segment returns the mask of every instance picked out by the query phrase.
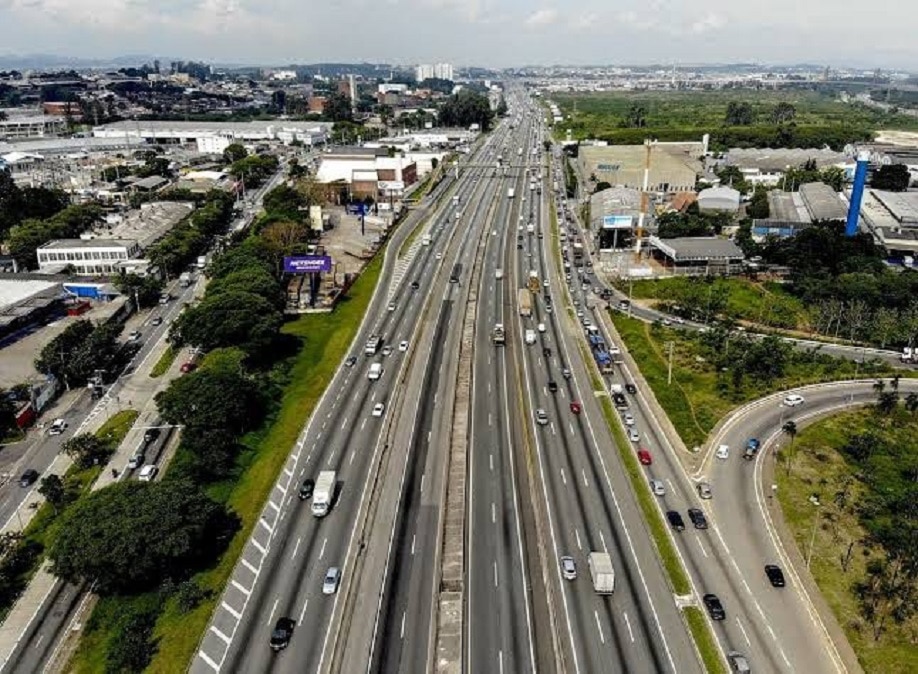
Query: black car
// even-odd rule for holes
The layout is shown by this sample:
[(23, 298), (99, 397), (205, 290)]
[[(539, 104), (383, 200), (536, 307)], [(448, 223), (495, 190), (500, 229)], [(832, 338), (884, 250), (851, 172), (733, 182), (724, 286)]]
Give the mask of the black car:
[(548, 390), (553, 393), (557, 392), (558, 388), (557, 384), (554, 380), (550, 380), (548, 383)]
[(276, 652), (286, 648), (289, 643), (293, 633), (296, 623), (292, 618), (286, 617), (282, 617), (277, 620), (274, 630), (272, 632), (270, 640), (270, 648)]
[(667, 511), (666, 514), (668, 520), (673, 529), (677, 531), (684, 531), (685, 525), (680, 513), (676, 511)]
[(299, 490), (299, 498), (302, 500), (306, 500), (312, 497), (313, 492), (315, 483), (313, 479), (307, 477), (302, 484)]
[(634, 395), (637, 393), (637, 389), (635, 385), (632, 383), (626, 383), (625, 388), (626, 392), (629, 394)]
[(357, 357), (352, 355), (346, 359), (345, 364), (348, 367), (353, 367), (357, 362)]
[(415, 280), (411, 282), (411, 287), (414, 291), (415, 290), (419, 289), (420, 285), (418, 281), (416, 280)]
[(712, 620), (725, 620), (725, 611), (721, 602), (717, 596), (711, 593), (703, 595), (703, 602)]
[(764, 568), (767, 576), (770, 582), (773, 587), (785, 587), (785, 578), (781, 568), (776, 565), (766, 565)]
[(547, 358), (550, 358), (552, 354), (551, 348), (547, 347), (543, 347), (543, 356)]
[(159, 428), (149, 428), (145, 430), (143, 439), (144, 443), (149, 444), (155, 441), (159, 436), (161, 432)]
[(696, 529), (708, 529), (708, 524), (702, 510), (695, 508), (690, 508), (688, 511), (688, 515), (693, 524)]
[(24, 472), (20, 478), (19, 483), (21, 487), (25, 488), (30, 486), (36, 482), (39, 476), (38, 471), (30, 468), (24, 471)]

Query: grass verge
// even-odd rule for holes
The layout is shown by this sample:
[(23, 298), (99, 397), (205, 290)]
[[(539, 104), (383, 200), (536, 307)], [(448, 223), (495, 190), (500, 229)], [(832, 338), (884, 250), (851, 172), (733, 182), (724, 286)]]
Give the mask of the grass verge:
[(161, 376), (167, 372), (174, 362), (179, 352), (171, 345), (169, 345), (152, 369), (150, 373), (150, 378), (156, 378)]
[[(857, 586), (871, 577), (870, 564), (877, 561), (888, 567), (882, 548), (860, 518), (878, 512), (878, 497), (868, 482), (873, 474), (882, 476), (882, 489), (892, 492), (897, 481), (893, 476), (907, 456), (914, 456), (918, 442), (918, 418), (901, 412), (878, 422), (872, 410), (862, 409), (833, 415), (801, 430), (794, 440), (790, 470), (786, 463), (790, 447), (782, 449), (775, 475), (782, 515), (803, 558), (811, 558), (810, 572), (844, 632), (866, 673), (901, 674), (915, 671), (918, 649), (914, 636), (918, 627), (918, 619), (913, 615), (902, 620), (887, 618), (879, 638), (875, 638), (871, 621), (866, 617), (857, 593)], [(852, 437), (866, 433), (876, 434), (868, 468), (859, 467), (839, 451)], [(890, 528), (907, 528), (908, 515), (898, 514), (888, 518)], [(893, 460), (878, 448), (890, 442), (901, 459)], [(879, 616), (888, 604), (880, 601), (876, 610)], [(811, 500), (814, 495), (821, 504), (817, 509)]]
[[(182, 612), (174, 598), (169, 599), (157, 622), (154, 635), (160, 646), (147, 671), (158, 674), (171, 674), (186, 667), (192, 658), (215, 607), (264, 505), (265, 500), (302, 428), (304, 421), (309, 418), (355, 336), (372, 295), (381, 271), (383, 257), (380, 253), (367, 267), (334, 312), (330, 314), (305, 315), (286, 325), (283, 331), (303, 339), (304, 344), (293, 365), (279, 410), (267, 428), (246, 438), (246, 444), (252, 450), (244, 456), (248, 463), (239, 479), (233, 484), (218, 485), (209, 490), (210, 495), (224, 503), (241, 518), (242, 527), (214, 567), (197, 575), (194, 581), (210, 596), (193, 610)], [(91, 641), (85, 638), (79, 649), (77, 662), (89, 662)], [(98, 629), (107, 630), (107, 625), (101, 624)]]
[[(98, 465), (83, 469), (74, 464), (61, 476), (67, 498), (65, 503), (57, 508), (46, 502), (42, 504), (23, 531), (22, 538), (16, 549), (8, 554), (0, 565), (0, 572), (7, 581), (0, 592), (0, 623), (5, 619), (15, 602), (45, 559), (45, 552), (53, 542), (60, 516), (89, 490), (104, 467)], [(132, 426), (138, 415), (136, 410), (122, 410), (111, 417), (95, 434), (114, 448), (118, 446)]]
[(701, 657), (707, 674), (726, 674), (726, 670), (716, 641), (700, 608), (692, 606), (683, 608), (683, 613)]

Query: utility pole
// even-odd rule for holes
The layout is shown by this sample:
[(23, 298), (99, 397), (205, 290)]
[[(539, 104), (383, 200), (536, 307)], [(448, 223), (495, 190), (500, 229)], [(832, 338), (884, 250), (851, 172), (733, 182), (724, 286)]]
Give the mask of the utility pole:
[(665, 344), (668, 350), (668, 379), (667, 381), (668, 385), (671, 385), (672, 377), (673, 359), (674, 349), (674, 341), (670, 341)]

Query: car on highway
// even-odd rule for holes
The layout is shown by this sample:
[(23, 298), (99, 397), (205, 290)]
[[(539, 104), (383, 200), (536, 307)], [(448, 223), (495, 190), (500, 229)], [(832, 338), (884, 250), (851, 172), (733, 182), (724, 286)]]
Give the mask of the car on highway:
[(340, 580), (340, 569), (337, 567), (330, 567), (326, 573), (323, 581), (322, 592), (326, 595), (332, 595), (336, 593)]
[(61, 435), (66, 429), (68, 427), (68, 423), (62, 418), (58, 418), (53, 421), (50, 426), (48, 430), (48, 436)]
[(415, 280), (411, 282), (410, 286), (412, 290), (416, 290), (419, 289), (420, 285), (419, 281)]
[(409, 347), (409, 342), (406, 340), (402, 340), (399, 344), (397, 349), (401, 352), (407, 352), (407, 351)]
[(372, 417), (382, 417), (384, 413), (385, 409), (385, 404), (381, 402), (376, 403), (372, 411)]
[(550, 347), (543, 347), (542, 354), (543, 352), (543, 357), (548, 358), (550, 358), (552, 354), (552, 351)]
[(545, 288), (549, 288), (550, 284), (548, 279), (545, 279), (543, 282), (543, 287)]
[(572, 401), (570, 404), (570, 408), (573, 413), (579, 415), (582, 410), (582, 404), (578, 401)]
[(442, 259), (442, 253), (438, 252), (435, 256), (435, 259), (438, 260)]
[(634, 395), (637, 393), (637, 389), (635, 385), (632, 383), (626, 383), (625, 385), (625, 389), (628, 394)]
[(577, 576), (576, 565), (575, 560), (570, 556), (563, 556), (559, 559), (563, 577), (567, 580), (575, 580)]
[(547, 386), (547, 387), (550, 392), (554, 393), (558, 391), (558, 387), (557, 383), (553, 380), (549, 380)]
[(760, 441), (756, 438), (749, 438), (747, 441), (743, 456), (744, 459), (750, 460), (754, 458), (758, 452), (760, 448)]
[(701, 482), (697, 484), (696, 488), (701, 499), (712, 499), (712, 491), (710, 483), (706, 482)]
[(785, 587), (786, 583), (783, 572), (779, 566), (770, 564), (765, 566), (764, 569), (769, 581), (773, 587)]
[(706, 518), (702, 510), (697, 508), (690, 508), (688, 511), (688, 515), (693, 524), (696, 529), (708, 529), (708, 524)]
[(638, 430), (632, 426), (627, 429), (630, 442), (640, 442), (640, 434)]
[(352, 367), (357, 363), (358, 359), (357, 357), (352, 355), (347, 358), (345, 362), (345, 366), (348, 367)]
[(630, 412), (625, 412), (623, 415), (623, 421), (626, 426), (632, 426), (636, 423), (633, 414)]
[(584, 316), (585, 315), (582, 309), (576, 312), (577, 317), (581, 320)]
[(805, 402), (804, 398), (798, 394), (790, 394), (784, 397), (783, 404), (786, 406), (791, 407), (795, 407), (801, 405)]
[(715, 594), (709, 593), (703, 596), (703, 602), (706, 609), (712, 620), (725, 620), (725, 611), (721, 602)]
[(298, 494), (300, 500), (306, 500), (312, 497), (315, 485), (315, 481), (311, 478), (305, 478), (299, 489)]
[(159, 326), (163, 323), (163, 319), (162, 316), (156, 316), (151, 319), (151, 325), (155, 326)]
[(566, 379), (570, 379), (572, 375), (571, 376), (571, 372), (567, 367), (563, 367), (561, 373), (563, 378)]
[[(639, 461), (642, 465), (652, 465), (652, 458), (649, 450), (645, 449), (640, 449), (637, 454)], [(658, 495), (663, 495), (662, 493)]]
[(158, 472), (158, 467), (154, 464), (147, 464), (142, 467), (140, 472), (138, 476), (138, 480), (142, 482), (149, 482), (154, 479)]
[(168, 293), (162, 293), (159, 299), (159, 304), (162, 305), (168, 304), (171, 300), (172, 298), (170, 294)]
[(270, 646), (273, 651), (277, 652), (287, 647), (291, 639), (296, 623), (294, 619), (287, 617), (280, 617), (277, 621), (270, 637)]
[(37, 470), (32, 468), (24, 470), (19, 480), (20, 487), (26, 488), (32, 485), (38, 480), (39, 474)]
[(716, 451), (716, 457), (723, 460), (727, 459), (729, 455), (729, 446), (725, 444), (721, 444)]
[(137, 448), (134, 453), (129, 460), (126, 467), (130, 470), (134, 470), (143, 465), (145, 457), (145, 450), (144, 446), (140, 446), (142, 447)]
[(388, 311), (390, 312), (394, 312), (396, 308), (396, 304), (393, 302), (388, 305)]
[(389, 345), (385, 345), (381, 350), (381, 355), (385, 357), (390, 356), (393, 350), (391, 346)]
[(546, 425), (548, 422), (548, 418), (547, 414), (545, 410), (541, 408), (538, 408), (535, 415), (537, 424), (542, 425)]
[(659, 496), (665, 496), (665, 488), (664, 484), (661, 480), (652, 478), (649, 481), (651, 489), (654, 495)]
[(546, 331), (546, 325), (543, 323), (538, 323), (537, 328), (538, 332), (543, 333), (547, 332)]
[(673, 529), (677, 531), (683, 531), (685, 527), (684, 521), (680, 513), (676, 511), (671, 510), (666, 512), (666, 516), (668, 521)]
[(731, 668), (731, 671), (737, 674), (751, 674), (751, 669), (747, 659), (744, 655), (736, 651), (731, 651), (726, 655)]

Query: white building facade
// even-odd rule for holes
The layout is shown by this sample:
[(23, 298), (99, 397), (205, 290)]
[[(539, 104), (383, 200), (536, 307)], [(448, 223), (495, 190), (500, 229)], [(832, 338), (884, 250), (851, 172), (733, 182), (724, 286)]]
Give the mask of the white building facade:
[(40, 272), (53, 273), (71, 265), (75, 268), (78, 275), (93, 276), (102, 276), (116, 274), (119, 270), (119, 264), (137, 257), (141, 252), (141, 247), (136, 241), (109, 239), (67, 239), (52, 241), (38, 248), (37, 255)]

